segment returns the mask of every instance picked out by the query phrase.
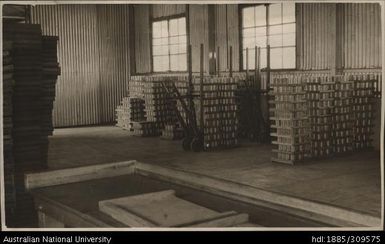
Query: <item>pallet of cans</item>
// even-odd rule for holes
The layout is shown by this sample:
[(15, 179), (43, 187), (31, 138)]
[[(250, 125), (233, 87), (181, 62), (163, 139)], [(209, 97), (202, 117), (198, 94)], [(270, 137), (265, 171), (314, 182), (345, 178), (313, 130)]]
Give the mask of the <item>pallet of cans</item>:
[(334, 86), (334, 82), (330, 81), (327, 77), (307, 77), (305, 80), (306, 96), (311, 134), (311, 146), (310, 153), (312, 158), (322, 158), (331, 155), (333, 151), (333, 137), (332, 137), (334, 98), (335, 87)]
[[(200, 110), (201, 105), (197, 101), (196, 105), (197, 121), (201, 121), (200, 115), (203, 114), (203, 124), (199, 126), (203, 128), (204, 146), (205, 150), (209, 150), (221, 148), (230, 148), (238, 145), (238, 139), (237, 135), (238, 129), (237, 106), (235, 96), (238, 81), (236, 78), (222, 77), (203, 77), (203, 96), (200, 100), (203, 102), (202, 107), (203, 109), (202, 114)], [(199, 78), (195, 78), (194, 84), (199, 84)]]
[(149, 137), (156, 136), (160, 136), (161, 132), (161, 128), (159, 128), (159, 124), (155, 122), (144, 121), (140, 122), (135, 122), (131, 121), (129, 125), (129, 131), (130, 135), (136, 136)]
[(288, 78), (275, 78), (271, 84), (272, 89), (270, 93), (272, 100), (270, 100), (271, 108), (270, 112), (271, 128), (272, 128), (271, 135), (275, 139), (272, 143), (278, 147), (273, 151), (272, 161), (276, 162), (292, 164), (303, 160), (307, 157), (309, 152), (310, 132), (310, 127), (304, 86), (301, 78), (286, 77)]
[(353, 83), (344, 76), (334, 76), (329, 79), (334, 83), (335, 87), (334, 99), (332, 131), (333, 145), (333, 152), (337, 154), (349, 152), (353, 150), (353, 124), (354, 120), (353, 115), (353, 97), (352, 99), (353, 91)]
[(144, 99), (138, 98), (136, 98), (124, 97), (121, 102), (121, 103), (116, 109), (117, 122), (116, 126), (129, 130), (131, 127), (131, 122), (141, 122), (146, 121), (146, 115), (144, 109)]
[(373, 124), (375, 114), (374, 113), (374, 94), (375, 90), (374, 87), (376, 80), (371, 78), (371, 77), (367, 75), (365, 76), (358, 76), (349, 79), (354, 83), (353, 103), (354, 125), (353, 123), (354, 145), (354, 149), (357, 150), (369, 149), (372, 148), (372, 144)]

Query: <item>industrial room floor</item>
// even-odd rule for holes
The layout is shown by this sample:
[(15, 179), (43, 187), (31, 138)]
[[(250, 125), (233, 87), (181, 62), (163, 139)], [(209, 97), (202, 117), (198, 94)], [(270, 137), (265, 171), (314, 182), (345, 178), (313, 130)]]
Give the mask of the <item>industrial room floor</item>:
[(95, 164), (132, 160), (171, 167), (233, 181), (272, 191), (306, 199), (330, 204), (353, 210), (368, 213), (375, 216), (380, 216), (381, 208), (381, 194), (380, 155), (378, 151), (353, 153), (324, 160), (311, 161), (295, 165), (287, 165), (270, 162), (272, 145), (264, 145), (253, 143), (243, 143), (240, 147), (228, 150), (196, 153), (183, 151), (180, 141), (171, 141), (154, 138), (133, 137), (128, 135), (127, 131), (113, 126), (97, 126), (95, 127), (87, 127), (56, 129), (50, 139), (48, 158), (48, 164), (51, 169), (67, 168)]

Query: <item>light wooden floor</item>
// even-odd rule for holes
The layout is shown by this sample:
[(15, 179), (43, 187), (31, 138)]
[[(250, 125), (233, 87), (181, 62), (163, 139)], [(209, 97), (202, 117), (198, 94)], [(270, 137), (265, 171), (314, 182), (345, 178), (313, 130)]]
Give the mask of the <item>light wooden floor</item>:
[(65, 168), (86, 165), (121, 161), (134, 159), (146, 163), (150, 163), (167, 166), (234, 181), (276, 192), (320, 202), (322, 202), (379, 216), (381, 211), (380, 155), (377, 151), (369, 152), (353, 153), (346, 156), (335, 157), (331, 159), (314, 161), (292, 166), (274, 163), (270, 161), (270, 153), (272, 146), (249, 143), (243, 144), (238, 148), (214, 152), (208, 152), (196, 153), (183, 151), (179, 141), (167, 141), (157, 138), (130, 137), (125, 131), (113, 126), (104, 126), (100, 127), (89, 127), (62, 129), (56, 129), (50, 140), (49, 153), (49, 168)]

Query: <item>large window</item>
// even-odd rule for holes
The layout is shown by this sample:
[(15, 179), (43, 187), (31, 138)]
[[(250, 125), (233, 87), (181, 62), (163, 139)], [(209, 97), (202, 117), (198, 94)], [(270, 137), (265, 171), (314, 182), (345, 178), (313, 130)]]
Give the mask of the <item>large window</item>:
[(260, 68), (265, 68), (267, 65), (266, 45), (270, 44), (270, 64), (272, 69), (286, 69), (295, 68), (296, 61), (295, 46), (296, 27), (295, 22), (295, 3), (279, 3), (277, 4), (259, 5), (248, 7), (244, 7), (242, 10), (242, 45), (243, 69), (246, 70), (246, 49), (249, 48), (248, 63), (249, 69), (254, 69), (255, 65), (255, 46), (261, 47), (260, 62), (261, 60)]
[(187, 45), (186, 22), (186, 17), (181, 17), (179, 18), (171, 18), (166, 20), (156, 21), (152, 22), (152, 39), (153, 71), (156, 72), (183, 71), (187, 71)]

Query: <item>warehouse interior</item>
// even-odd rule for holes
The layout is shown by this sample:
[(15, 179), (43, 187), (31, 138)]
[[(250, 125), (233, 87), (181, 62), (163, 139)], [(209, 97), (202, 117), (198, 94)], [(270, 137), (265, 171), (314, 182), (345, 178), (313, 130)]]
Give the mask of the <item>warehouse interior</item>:
[[(36, 227), (44, 228), (117, 227), (379, 227), (383, 217), (380, 149), (383, 60), (383, 6), (378, 3), (286, 3), (231, 4), (97, 4), (3, 5), (2, 116), (5, 216), (6, 225), (11, 228)], [(117, 207), (134, 208), (128, 217)], [(212, 219), (199, 219), (199, 214), (210, 215)], [(159, 216), (160, 208), (172, 217)]]

